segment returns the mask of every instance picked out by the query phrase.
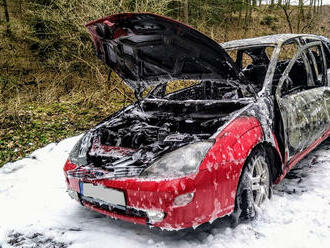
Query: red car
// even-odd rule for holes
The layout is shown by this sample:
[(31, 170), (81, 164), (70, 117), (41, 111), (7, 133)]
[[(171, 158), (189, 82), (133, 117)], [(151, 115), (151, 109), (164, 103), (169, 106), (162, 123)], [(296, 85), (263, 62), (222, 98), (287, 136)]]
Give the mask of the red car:
[(256, 211), (271, 194), (271, 185), (279, 182), (296, 163), (330, 135), (330, 41), (322, 36), (285, 34), (235, 41), (219, 44), (192, 28), (176, 21), (152, 14), (129, 14), (115, 15), (91, 22), (86, 25), (96, 46), (97, 55), (133, 89), (138, 100), (133, 104), (112, 115), (84, 135), (74, 147), (64, 167), (69, 195), (86, 207), (109, 216), (131, 222), (150, 225), (167, 229), (179, 229), (197, 226), (226, 215), (232, 215), (234, 222), (255, 218)]

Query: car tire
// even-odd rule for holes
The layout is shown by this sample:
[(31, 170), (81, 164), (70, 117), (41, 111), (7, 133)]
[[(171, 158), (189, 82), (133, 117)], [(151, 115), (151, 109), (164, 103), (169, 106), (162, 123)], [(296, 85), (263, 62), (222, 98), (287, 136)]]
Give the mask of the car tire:
[(265, 150), (261, 148), (252, 151), (247, 160), (243, 168), (239, 183), (237, 190), (235, 202), (235, 207), (234, 211), (232, 215), (232, 226), (236, 226), (238, 224), (243, 221), (249, 220), (253, 220), (256, 216), (257, 212), (257, 208), (261, 207), (265, 200), (271, 196), (271, 186), (270, 161)]

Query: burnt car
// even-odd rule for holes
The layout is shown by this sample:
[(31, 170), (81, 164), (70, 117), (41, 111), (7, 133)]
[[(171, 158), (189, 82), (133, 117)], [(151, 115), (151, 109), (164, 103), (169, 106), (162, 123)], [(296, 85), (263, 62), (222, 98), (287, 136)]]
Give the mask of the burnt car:
[(271, 194), (271, 185), (280, 182), (291, 168), (330, 134), (330, 41), (322, 36), (299, 34), (283, 34), (228, 42), (221, 45), (191, 27), (159, 15), (130, 13), (114, 15), (85, 24), (96, 46), (97, 55), (133, 89), (137, 98), (136, 102), (109, 117), (83, 135), (71, 152), (64, 168), (69, 195), (86, 207), (109, 216), (131, 222), (149, 225), (171, 230), (198, 226), (229, 214), (236, 223), (254, 218), (258, 209)]

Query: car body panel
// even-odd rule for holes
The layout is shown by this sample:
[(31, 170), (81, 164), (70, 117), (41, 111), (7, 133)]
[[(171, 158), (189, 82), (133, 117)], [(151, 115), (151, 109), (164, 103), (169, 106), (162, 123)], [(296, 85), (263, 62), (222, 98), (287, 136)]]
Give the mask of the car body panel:
[[(282, 174), (276, 179), (275, 183), (277, 184), (281, 182), (291, 168), (292, 168), (302, 159), (307, 155), (320, 144), (329, 137), (330, 137), (330, 126), (327, 131), (323, 133), (323, 135), (319, 138), (312, 144), (304, 150), (297, 154), (288, 162), (283, 170)], [(288, 160), (286, 157), (286, 161)]]
[[(284, 85), (288, 82), (284, 81), (289, 77), (289, 73), (299, 56), (302, 55), (303, 61), (306, 67), (308, 74), (311, 75), (315, 68), (312, 68), (305, 53), (312, 47), (321, 46), (320, 40), (303, 46), (301, 48), (296, 55), (291, 61), (282, 76), (276, 91), (276, 99), (280, 109), (285, 132), (284, 133), (286, 146), (287, 160), (291, 161), (291, 158), (305, 150), (309, 147), (327, 131), (330, 121), (328, 113), (329, 109), (327, 94), (330, 88), (325, 69), (322, 73), (324, 82), (321, 83), (325, 86), (319, 87), (315, 86), (315, 79), (309, 78), (311, 84), (310, 88), (300, 92), (294, 92), (283, 96), (282, 93)], [(326, 68), (326, 64), (324, 64), (324, 68)]]
[(328, 118), (325, 109), (324, 102), (322, 101), (323, 89), (316, 88), (290, 96), (281, 99), (280, 107), (283, 114), (284, 124), (286, 132), (285, 135), (288, 141), (288, 149), (290, 158), (296, 154), (304, 150), (317, 140), (325, 131)]

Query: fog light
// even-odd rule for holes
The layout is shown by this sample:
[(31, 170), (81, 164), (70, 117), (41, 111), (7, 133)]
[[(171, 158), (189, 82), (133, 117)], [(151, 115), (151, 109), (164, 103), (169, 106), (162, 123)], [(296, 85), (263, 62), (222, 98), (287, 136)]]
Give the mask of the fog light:
[(152, 224), (162, 221), (164, 219), (165, 215), (163, 212), (155, 210), (148, 210), (146, 211), (149, 221), (149, 223)]
[(182, 206), (186, 205), (191, 202), (194, 196), (194, 192), (192, 192), (190, 193), (184, 194), (176, 197), (174, 201), (174, 205), (175, 207)]
[(67, 191), (70, 197), (73, 199), (78, 201), (79, 199), (78, 193), (77, 192), (70, 189), (67, 189)]

